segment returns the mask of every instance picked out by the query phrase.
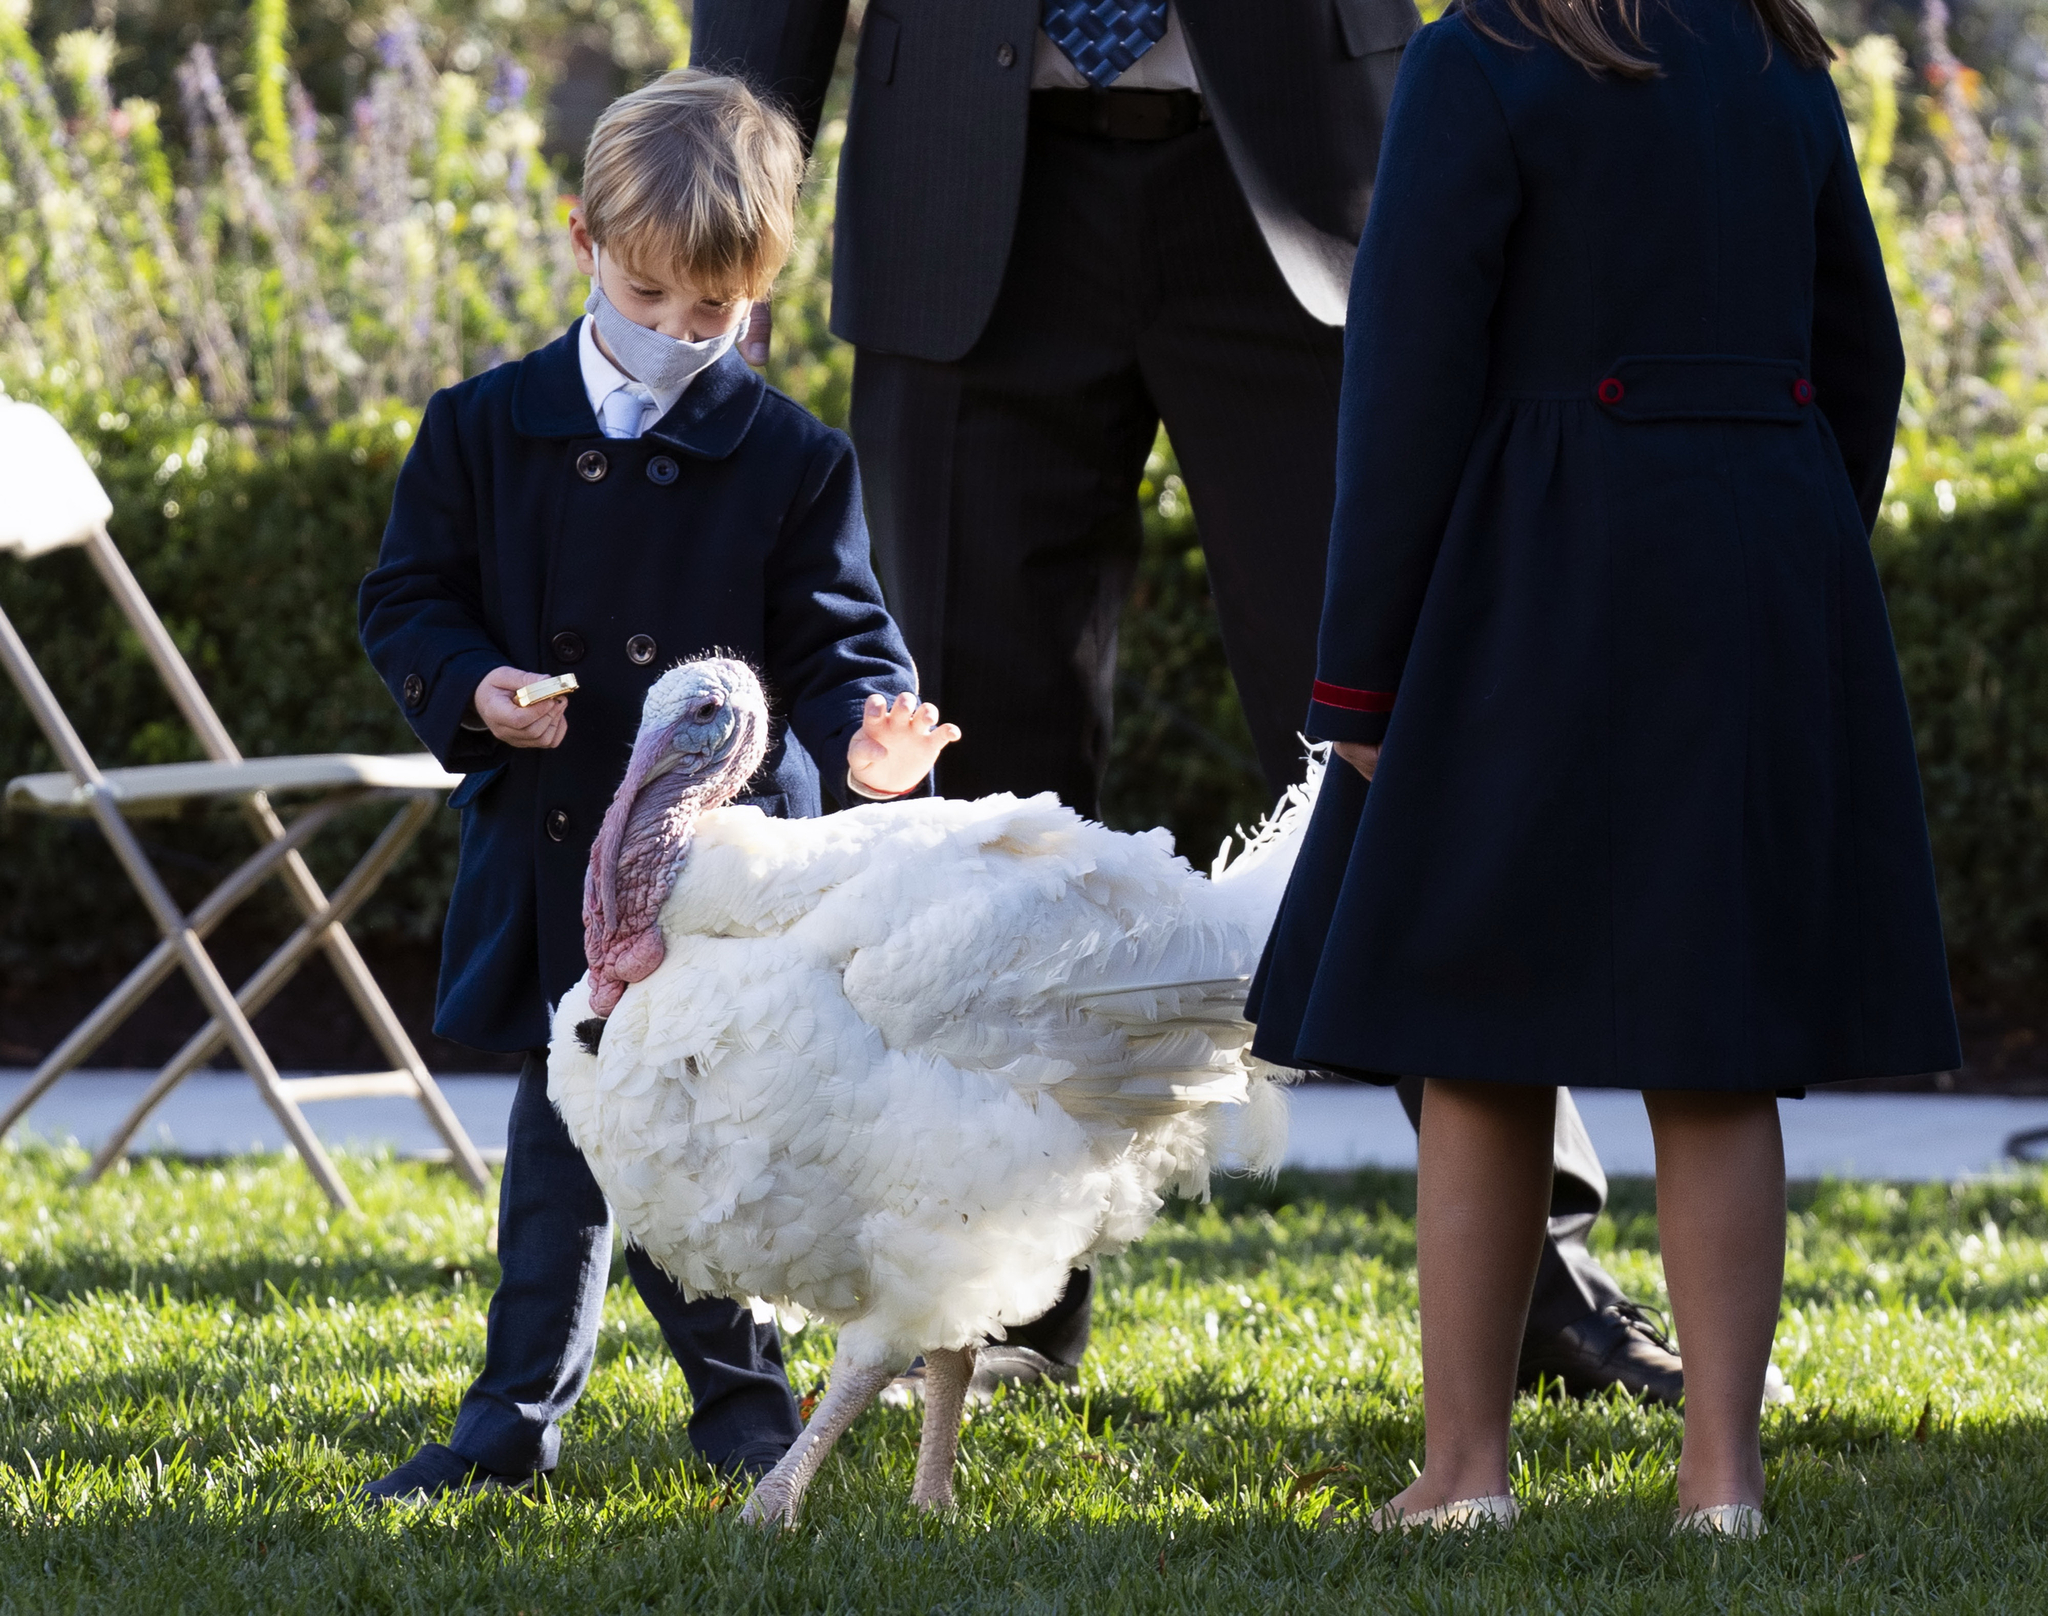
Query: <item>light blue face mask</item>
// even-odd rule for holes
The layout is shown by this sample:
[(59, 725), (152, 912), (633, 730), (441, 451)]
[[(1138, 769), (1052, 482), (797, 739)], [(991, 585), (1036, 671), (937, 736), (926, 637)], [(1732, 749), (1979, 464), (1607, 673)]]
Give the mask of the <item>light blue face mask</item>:
[[(694, 342), (672, 338), (626, 318), (605, 295), (598, 273), (593, 273), (585, 308), (613, 358), (630, 377), (657, 392), (678, 391), (696, 375), (722, 358), (736, 343), (750, 316), (744, 315), (721, 336)], [(601, 271), (601, 253), (592, 245)]]

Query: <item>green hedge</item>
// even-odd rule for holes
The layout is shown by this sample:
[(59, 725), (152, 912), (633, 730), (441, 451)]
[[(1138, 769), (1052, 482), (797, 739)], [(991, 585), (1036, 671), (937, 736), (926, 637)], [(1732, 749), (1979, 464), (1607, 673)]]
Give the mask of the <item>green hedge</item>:
[[(356, 647), (353, 601), (358, 579), (371, 564), (412, 421), (399, 415), (357, 420), (327, 433), (239, 439), (217, 427), (105, 415), (83, 431), (117, 506), (114, 533), (245, 751), (410, 749), (415, 743)], [(1898, 476), (1877, 542), (1919, 741), (1952, 956), (1966, 998), (2032, 1019), (2048, 999), (2048, 499), (2048, 447), (2016, 442)], [(1261, 812), (1265, 797), (1223, 658), (1186, 496), (1165, 452), (1148, 468), (1145, 548), (1123, 630), (1121, 708), (1106, 807), (1119, 826), (1168, 825), (1197, 865), (1206, 864), (1223, 833)], [(64, 553), (31, 564), (0, 562), (0, 598), (103, 762), (154, 762), (194, 755), (194, 746), (80, 554)], [(0, 967), (15, 980), (133, 957), (150, 939), (145, 914), (89, 826), (0, 814)], [(442, 815), (364, 916), (359, 930), (371, 936), (426, 938), (437, 932), (454, 855), (453, 816)], [(145, 833), (182, 895), (196, 898), (248, 845), (234, 816), (217, 812), (145, 823)], [(19, 701), (0, 691), (0, 769), (8, 774), (53, 766)], [(316, 862), (330, 878), (380, 822), (367, 813)]]
[[(365, 418), (320, 437), (190, 426), (166, 416), (104, 415), (78, 433), (116, 505), (111, 531), (244, 753), (417, 750), (417, 744), (360, 652), (354, 629), (355, 586), (374, 560), (398, 466), (411, 439), (411, 420)], [(72, 549), (31, 561), (0, 560), (0, 599), (95, 758), (104, 765), (167, 762), (201, 754), (83, 553)], [(0, 969), (16, 982), (83, 965), (132, 960), (154, 937), (147, 915), (90, 823), (0, 813)], [(139, 824), (173, 892), (193, 902), (250, 849), (249, 833), (235, 814), (214, 809)], [(363, 916), (367, 930), (423, 938), (437, 932), (453, 855), (453, 823), (430, 821), (430, 829)], [(15, 691), (0, 682), (0, 768), (9, 776), (56, 765)], [(314, 868), (331, 880), (380, 827), (383, 817), (366, 808), (314, 844)], [(264, 899), (286, 912), (273, 883)]]
[(1875, 542), (1914, 722), (1954, 977), (1964, 1000), (2036, 1021), (2048, 1007), (2048, 615), (2048, 444), (2016, 440), (1991, 444), (1970, 462), (1940, 461), (1897, 474)]
[[(355, 587), (373, 560), (413, 420), (397, 414), (351, 421), (324, 436), (238, 433), (161, 413), (137, 418), (106, 414), (77, 428), (117, 506), (111, 530), (243, 750), (252, 755), (311, 750), (407, 751), (418, 746), (359, 650), (355, 635)], [(1222, 656), (1190, 515), (1169, 458), (1160, 457), (1149, 471), (1146, 549), (1124, 645), (1126, 696), (1110, 786), (1111, 817), (1128, 828), (1171, 824), (1200, 864), (1227, 831), (1262, 811), (1264, 792)], [(0, 560), (0, 598), (96, 756), (105, 765), (175, 761), (199, 752), (82, 554), (65, 551), (30, 564)], [(16, 981), (133, 959), (153, 938), (147, 916), (90, 824), (0, 813), (0, 970)], [(436, 820), (355, 927), (359, 935), (421, 939), (437, 934), (454, 864), (453, 815)], [(181, 899), (195, 901), (248, 850), (247, 833), (231, 812), (203, 812), (141, 823), (145, 839)], [(56, 766), (21, 702), (0, 689), (0, 769), (7, 776)], [(367, 809), (356, 824), (315, 844), (315, 867), (331, 880), (382, 822)], [(283, 900), (269, 892), (272, 917), (284, 920)]]

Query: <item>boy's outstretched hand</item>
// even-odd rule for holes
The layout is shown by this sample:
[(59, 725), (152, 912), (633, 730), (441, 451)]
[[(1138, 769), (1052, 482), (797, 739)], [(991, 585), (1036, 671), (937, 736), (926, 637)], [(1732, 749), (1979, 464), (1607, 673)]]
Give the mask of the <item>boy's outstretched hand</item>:
[(861, 730), (848, 742), (848, 765), (851, 778), (866, 791), (882, 796), (900, 795), (916, 788), (930, 771), (939, 753), (950, 743), (960, 740), (963, 732), (953, 723), (940, 724), (938, 708), (929, 703), (919, 704), (911, 693), (902, 693), (893, 704), (878, 693), (867, 698)]
[(502, 665), (485, 676), (475, 690), (473, 700), (478, 717), (494, 737), (512, 746), (543, 749), (558, 747), (566, 736), (566, 697), (558, 696), (522, 709), (513, 699), (513, 691), (547, 676)]

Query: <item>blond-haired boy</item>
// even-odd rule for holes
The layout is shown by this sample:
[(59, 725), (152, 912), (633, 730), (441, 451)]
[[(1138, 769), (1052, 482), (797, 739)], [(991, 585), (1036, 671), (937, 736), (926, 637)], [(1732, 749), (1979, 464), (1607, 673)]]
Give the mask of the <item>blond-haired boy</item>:
[[(446, 926), (435, 1030), (445, 1038), (526, 1056), (510, 1120), (499, 1224), (500, 1284), (490, 1306), (484, 1369), (465, 1397), (449, 1444), (429, 1444), (363, 1493), (389, 1500), (524, 1483), (556, 1464), (559, 1430), (587, 1380), (609, 1272), (612, 1224), (600, 1193), (547, 1098), (545, 1047), (551, 1006), (582, 972), (581, 881), (590, 846), (628, 753), (646, 690), (666, 667), (715, 646), (753, 661), (778, 702), (774, 744), (747, 800), (776, 815), (816, 815), (826, 795), (890, 797), (921, 789), (939, 749), (959, 733), (914, 697), (915, 671), (873, 579), (851, 444), (760, 381), (731, 349), (788, 254), (804, 155), (790, 122), (737, 81), (687, 69), (614, 102), (594, 128), (570, 236), (591, 285), (586, 317), (548, 347), (434, 396), (400, 479), (378, 566), (361, 587), (361, 637), (423, 743), (466, 781), (450, 799), (463, 812), (460, 865)], [(626, 1264), (693, 1390), (692, 1443), (715, 1465), (758, 1472), (773, 1464), (800, 1429), (773, 1329), (730, 1300), (688, 1299), (636, 1249)], [(518, 686), (573, 671), (578, 692), (524, 709), (511, 699)]]

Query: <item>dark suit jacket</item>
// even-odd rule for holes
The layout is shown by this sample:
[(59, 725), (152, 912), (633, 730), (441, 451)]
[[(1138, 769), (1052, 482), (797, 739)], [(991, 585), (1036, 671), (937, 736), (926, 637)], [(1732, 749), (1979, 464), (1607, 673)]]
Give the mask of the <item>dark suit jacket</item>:
[[(1030, 71), (1041, 0), (869, 0), (857, 56), (857, 72), (839, 181), (832, 320), (834, 332), (859, 346), (936, 361), (956, 360), (975, 344), (991, 312), (1008, 258), (1025, 161)], [(1402, 46), (1420, 22), (1412, 0), (1175, 0), (1213, 119), (1273, 256), (1302, 305), (1325, 324), (1342, 324), (1352, 258), (1364, 225), (1385, 114)], [(845, 20), (848, 0), (696, 0), (693, 64), (737, 74), (784, 99), (814, 134)]]
[(1869, 537), (1884, 486), (1905, 365), (1885, 269), (1831, 76), (1768, 47), (1752, 8), (1719, 0), (1671, 0), (1643, 11), (1645, 40), (1665, 71), (1648, 83), (1596, 78), (1516, 25), (1507, 0), (1480, 0), (1420, 33), (1405, 56), (1347, 327), (1337, 493), (1310, 734), (1384, 746), (1371, 787), (1340, 762), (1325, 780), (1252, 1001), (1260, 1054), (1282, 1064), (1526, 1083), (1769, 1092), (1826, 1080), (1948, 1070), (1959, 1058), (1912, 736)]
[[(436, 1032), (473, 1047), (514, 1052), (546, 1043), (549, 1007), (584, 971), (580, 895), (589, 849), (626, 763), (648, 687), (670, 666), (716, 647), (756, 665), (777, 711), (772, 747), (747, 799), (774, 815), (809, 816), (821, 811), (818, 757), (836, 797), (866, 695), (915, 689), (915, 673), (872, 575), (851, 444), (766, 385), (733, 353), (698, 378), (668, 414), (637, 441), (601, 437), (583, 386), (574, 327), (552, 345), (434, 395), (402, 472), (378, 563), (360, 589), (360, 629), (368, 654), (423, 743), (451, 770), (469, 774), (450, 802), (463, 811), (460, 864), (444, 934)], [(578, 674), (565, 743), (555, 750), (515, 749), (461, 725), (478, 681), (495, 666)]]

